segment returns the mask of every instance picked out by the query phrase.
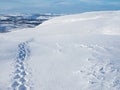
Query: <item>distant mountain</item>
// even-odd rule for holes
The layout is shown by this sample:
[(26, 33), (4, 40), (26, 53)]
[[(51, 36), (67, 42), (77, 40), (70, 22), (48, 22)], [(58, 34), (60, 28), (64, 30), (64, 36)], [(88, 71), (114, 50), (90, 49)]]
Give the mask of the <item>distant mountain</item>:
[(9, 14), (7, 15), (0, 15), (0, 33), (8, 32), (9, 31), (13, 29), (19, 29), (28, 28), (32, 28), (40, 24), (49, 19), (53, 17), (57, 16), (59, 15), (47, 14)]

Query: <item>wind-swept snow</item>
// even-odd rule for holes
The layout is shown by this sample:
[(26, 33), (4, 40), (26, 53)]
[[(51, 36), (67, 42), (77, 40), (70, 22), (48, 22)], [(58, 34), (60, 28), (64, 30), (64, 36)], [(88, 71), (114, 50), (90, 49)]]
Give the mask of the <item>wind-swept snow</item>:
[[(1, 66), (0, 71), (0, 89), (5, 90), (11, 90), (16, 87), (13, 87), (14, 81), (18, 81), (16, 82), (19, 83), (17, 88), (21, 85), (25, 86), (24, 90), (31, 88), (31, 90), (120, 90), (120, 45), (120, 11), (111, 11), (107, 12), (93, 12), (74, 15), (70, 15), (58, 17), (45, 22), (41, 25), (33, 29), (29, 29), (20, 31), (15, 31), (8, 33), (0, 34), (0, 66)], [(21, 73), (23, 70), (26, 73), (25, 78)], [(20, 56), (19, 61), (15, 58)], [(17, 71), (15, 74), (15, 69)], [(22, 90), (21, 88), (17, 90)], [(25, 42), (27, 43), (20, 43)]]

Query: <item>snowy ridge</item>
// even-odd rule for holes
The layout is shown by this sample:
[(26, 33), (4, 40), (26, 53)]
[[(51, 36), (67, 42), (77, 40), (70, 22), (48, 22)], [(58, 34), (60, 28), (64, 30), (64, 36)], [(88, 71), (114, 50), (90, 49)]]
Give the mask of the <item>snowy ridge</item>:
[[(68, 15), (55, 18), (47, 21), (40, 26), (39, 26), (35, 29), (40, 30), (42, 30), (40, 31), (46, 34), (48, 33), (49, 34), (68, 34), (79, 33), (88, 34), (86, 33), (91, 34), (89, 33), (94, 34), (107, 34), (111, 35), (116, 34), (120, 34), (120, 24), (119, 26), (120, 21), (119, 17), (120, 15), (120, 11), (107, 11), (109, 12), (102, 11), (104, 12), (100, 11), (102, 12), (91, 12), (80, 14), (72, 15)], [(57, 27), (62, 27), (60, 28)], [(76, 27), (77, 29), (74, 28)], [(52, 30), (51, 32), (49, 31)], [(117, 23), (114, 23), (115, 22)]]
[[(33, 29), (25, 29), (21, 31), (20, 30), (7, 33), (3, 34), (0, 34), (0, 65), (4, 70), (0, 68), (0, 72), (2, 72), (0, 75), (0, 89), (5, 90), (9, 90), (9, 88), (21, 90), (79, 90), (120, 90), (120, 54), (119, 56), (120, 50), (120, 11), (110, 11), (106, 12), (92, 12), (80, 14), (57, 17), (45, 22), (39, 26)], [(15, 64), (15, 68), (10, 67)], [(12, 77), (12, 82), (10, 81)], [(21, 84), (23, 86), (20, 88)], [(24, 72), (24, 74), (21, 73)]]

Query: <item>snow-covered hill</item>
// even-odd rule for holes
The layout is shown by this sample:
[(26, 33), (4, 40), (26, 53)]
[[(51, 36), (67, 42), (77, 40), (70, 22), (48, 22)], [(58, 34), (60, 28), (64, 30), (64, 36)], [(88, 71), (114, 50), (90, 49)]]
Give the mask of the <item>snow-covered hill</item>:
[(81, 14), (73, 15), (68, 15), (54, 18), (45, 22), (39, 26), (33, 29), (25, 29), (2, 34), (0, 34), (0, 90), (120, 90), (120, 54), (119, 56), (120, 50), (120, 11), (110, 11), (106, 12), (90, 12)]

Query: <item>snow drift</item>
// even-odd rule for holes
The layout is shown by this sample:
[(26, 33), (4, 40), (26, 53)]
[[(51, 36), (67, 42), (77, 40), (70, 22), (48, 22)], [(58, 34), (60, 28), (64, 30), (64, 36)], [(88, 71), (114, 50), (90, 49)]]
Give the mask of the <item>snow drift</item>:
[(0, 89), (5, 90), (14, 90), (12, 89), (19, 90), (120, 90), (120, 45), (120, 11), (109, 11), (107, 12), (92, 12), (74, 15), (68, 15), (55, 18), (45, 22), (39, 26), (33, 29), (21, 30), (10, 32), (11, 33), (0, 34), (0, 67), (1, 65), (0, 72)]

